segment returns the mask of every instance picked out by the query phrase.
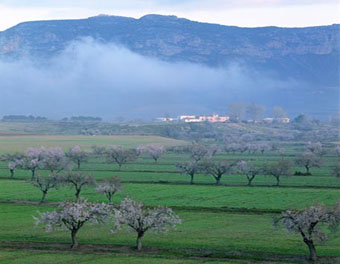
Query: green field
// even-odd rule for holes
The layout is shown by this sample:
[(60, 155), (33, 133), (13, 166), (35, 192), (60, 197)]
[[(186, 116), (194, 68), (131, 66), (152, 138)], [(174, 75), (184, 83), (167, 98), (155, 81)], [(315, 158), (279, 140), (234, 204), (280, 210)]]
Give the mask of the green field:
[(160, 137), (136, 136), (47, 136), (43, 135), (31, 136), (17, 136), (0, 136), (0, 154), (6, 153), (21, 152), (25, 151), (28, 147), (38, 147), (42, 146), (49, 147), (61, 147), (65, 150), (73, 146), (78, 145), (82, 147), (86, 150), (90, 150), (91, 146), (96, 145), (119, 145), (129, 147), (135, 147), (139, 145), (148, 144), (152, 143), (161, 144), (165, 146), (171, 146), (185, 144), (185, 142), (178, 140)]
[[(94, 176), (97, 181), (116, 175), (122, 178), (124, 189), (114, 197), (114, 202), (118, 204), (125, 196), (144, 202), (148, 207), (162, 205), (172, 207), (184, 222), (176, 230), (165, 234), (147, 233), (143, 239), (144, 249), (140, 254), (133, 249), (136, 235), (125, 230), (110, 234), (111, 223), (98, 226), (86, 225), (79, 233), (80, 249), (73, 251), (69, 250), (70, 236), (66, 231), (47, 233), (40, 227), (35, 227), (33, 217), (44, 211), (52, 210), (57, 202), (74, 199), (74, 190), (64, 187), (48, 192), (46, 199), (48, 204), (38, 205), (42, 194), (27, 181), (31, 176), (29, 171), (16, 169), (14, 179), (10, 178), (6, 162), (0, 162), (0, 263), (36, 263), (38, 258), (42, 263), (261, 263), (265, 260), (275, 263), (304, 263), (307, 250), (300, 237), (272, 227), (272, 220), (280, 211), (288, 209), (302, 209), (316, 202), (331, 205), (340, 198), (340, 181), (330, 175), (330, 170), (339, 163), (330, 150), (323, 157), (323, 165), (319, 168), (311, 168), (312, 176), (294, 176), (282, 178), (280, 187), (275, 187), (275, 178), (260, 174), (254, 181), (254, 187), (248, 187), (245, 176), (236, 174), (224, 175), (222, 179), (222, 186), (214, 186), (215, 181), (210, 175), (200, 174), (195, 176), (195, 185), (188, 185), (189, 177), (178, 172), (174, 163), (190, 159), (187, 154), (166, 153), (157, 164), (148, 156), (144, 154), (137, 161), (124, 165), (119, 172), (117, 164), (107, 164), (104, 158), (91, 157), (87, 163), (82, 164), (81, 171)], [(127, 147), (134, 147), (145, 144), (156, 143), (168, 146), (187, 144), (188, 142), (159, 137), (137, 136), (0, 136), (0, 153), (23, 151), (28, 147), (47, 146), (59, 146), (66, 150), (73, 145), (79, 145), (88, 150), (94, 145), (121, 145)], [(317, 244), (317, 251), (321, 258), (322, 263), (340, 263), (340, 234), (335, 232), (325, 244)], [(221, 153), (213, 158), (217, 160), (233, 160), (238, 159), (251, 160), (258, 165), (273, 163), (282, 157), (273, 151), (268, 151), (263, 154), (233, 154)], [(90, 201), (105, 202), (105, 196), (95, 193), (93, 186), (83, 190), (81, 195)], [(285, 158), (293, 160), (296, 153), (303, 151), (300, 143), (296, 142), (287, 143)], [(303, 170), (303, 168), (294, 167), (292, 171)], [(47, 171), (41, 170), (40, 174), (47, 175)]]

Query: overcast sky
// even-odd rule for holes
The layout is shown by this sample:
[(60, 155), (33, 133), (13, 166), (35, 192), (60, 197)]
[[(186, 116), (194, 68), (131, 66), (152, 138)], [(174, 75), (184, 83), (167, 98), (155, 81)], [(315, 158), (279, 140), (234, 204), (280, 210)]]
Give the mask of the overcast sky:
[(340, 22), (340, 0), (0, 0), (0, 30), (4, 30), (19, 23), (24, 21), (73, 18), (84, 18), (101, 14), (128, 16), (138, 18), (146, 14), (154, 13), (161, 14), (175, 15), (193, 20), (205, 22), (251, 27), (264, 26), (272, 26), (297, 27), (334, 24)]

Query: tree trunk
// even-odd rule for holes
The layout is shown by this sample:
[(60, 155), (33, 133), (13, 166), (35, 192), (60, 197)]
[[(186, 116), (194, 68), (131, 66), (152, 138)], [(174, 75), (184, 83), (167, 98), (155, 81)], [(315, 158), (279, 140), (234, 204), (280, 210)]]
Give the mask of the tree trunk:
[(80, 193), (81, 189), (76, 189), (75, 198), (76, 196), (76, 202), (80, 201), (79, 200)]
[(305, 166), (306, 170), (307, 175), (309, 172), (309, 166)]
[(191, 179), (190, 180), (190, 185), (194, 184), (194, 175), (190, 175)]
[(280, 184), (280, 177), (276, 177), (277, 182), (276, 185), (277, 186), (281, 185)]
[(109, 200), (109, 204), (112, 205), (113, 203), (112, 202), (113, 196), (110, 192), (108, 195), (107, 193), (107, 197)]
[(317, 259), (317, 257), (316, 250), (314, 244), (312, 240), (304, 239), (304, 243), (305, 242), (309, 249), (309, 260), (314, 261), (318, 260)]
[(139, 252), (142, 248), (142, 238), (144, 234), (144, 232), (138, 232), (137, 240), (137, 244), (136, 247)]
[(32, 180), (34, 180), (35, 176), (35, 169), (32, 169), (31, 172), (32, 172), (31, 179)]
[(251, 176), (253, 177), (247, 177), (248, 179), (248, 186), (252, 186), (252, 182), (255, 177), (256, 176)]
[(43, 191), (43, 193), (40, 203), (44, 203), (45, 202), (45, 198), (47, 193), (47, 191)]
[(80, 162), (81, 164), (80, 160), (77, 161), (78, 171), (80, 168)]
[(216, 185), (219, 185), (220, 184), (221, 176), (217, 176), (219, 177), (215, 177), (216, 181)]
[(78, 241), (76, 237), (76, 235), (78, 231), (78, 229), (73, 229), (71, 232), (72, 243), (71, 248), (72, 249), (74, 249), (78, 247)]
[(14, 170), (12, 169), (10, 169), (10, 177), (13, 178), (14, 176)]

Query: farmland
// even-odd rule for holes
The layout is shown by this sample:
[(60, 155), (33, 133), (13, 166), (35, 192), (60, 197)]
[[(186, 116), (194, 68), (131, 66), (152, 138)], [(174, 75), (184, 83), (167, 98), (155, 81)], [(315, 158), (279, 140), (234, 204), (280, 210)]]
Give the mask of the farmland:
[[(254, 180), (252, 186), (247, 186), (247, 180), (245, 176), (235, 171), (223, 175), (220, 186), (216, 186), (215, 179), (207, 173), (200, 172), (195, 175), (195, 183), (189, 186), (189, 176), (179, 172), (176, 163), (190, 160), (190, 154), (171, 151), (171, 147), (191, 145), (191, 141), (152, 136), (85, 136), (5, 135), (0, 137), (0, 154), (23, 152), (30, 147), (60, 147), (65, 151), (76, 145), (88, 152), (92, 151), (91, 146), (121, 145), (125, 148), (134, 148), (142, 145), (159, 144), (169, 148), (156, 163), (149, 155), (143, 153), (136, 160), (128, 162), (121, 167), (100, 156), (92, 155), (78, 169), (74, 164), (73, 171), (93, 176), (98, 183), (113, 176), (120, 176), (124, 189), (113, 197), (114, 204), (119, 204), (126, 196), (144, 203), (147, 207), (170, 206), (183, 221), (175, 230), (165, 234), (147, 233), (143, 239), (144, 249), (139, 253), (134, 249), (135, 235), (125, 228), (115, 233), (110, 233), (113, 223), (109, 221), (102, 225), (87, 224), (78, 233), (79, 249), (69, 250), (70, 236), (68, 231), (59, 230), (47, 234), (41, 226), (35, 226), (33, 216), (37, 217), (39, 213), (53, 210), (59, 202), (74, 200), (74, 190), (67, 186), (51, 189), (46, 196), (46, 203), (40, 204), (41, 192), (30, 183), (31, 172), (23, 168), (17, 168), (11, 178), (6, 160), (0, 163), (0, 263), (33, 263), (36, 257), (49, 263), (253, 263), (267, 261), (274, 263), (304, 263), (307, 250), (299, 235), (290, 233), (272, 226), (273, 219), (286, 209), (303, 209), (317, 202), (331, 207), (340, 197), (340, 180), (331, 175), (331, 170), (338, 165), (338, 159), (333, 150), (334, 142), (325, 142), (321, 166), (311, 168), (312, 175), (293, 175), (282, 177), (280, 186), (276, 186), (276, 178), (261, 172)], [(267, 150), (263, 153), (233, 153), (222, 151), (211, 157), (216, 161), (226, 161), (244, 160), (251, 161), (258, 166), (275, 164), (283, 158), (292, 161), (292, 172), (304, 170), (293, 163), (297, 155), (304, 151), (304, 141), (288, 141), (283, 144), (286, 150), (283, 157), (275, 150)], [(340, 262), (340, 235), (335, 231), (327, 242), (317, 245), (317, 250), (321, 263), (333, 263)], [(81, 196), (92, 202), (107, 202), (106, 196), (96, 192), (92, 185), (82, 189)], [(39, 169), (39, 174), (47, 177), (50, 172), (46, 169)]]

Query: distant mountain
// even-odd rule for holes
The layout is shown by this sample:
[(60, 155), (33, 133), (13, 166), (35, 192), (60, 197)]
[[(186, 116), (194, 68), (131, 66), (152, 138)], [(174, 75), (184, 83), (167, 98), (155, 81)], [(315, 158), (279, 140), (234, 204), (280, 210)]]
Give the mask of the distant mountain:
[(104, 42), (112, 42), (122, 44), (133, 51), (146, 56), (152, 56), (169, 61), (187, 61), (215, 66), (222, 65), (231, 60), (237, 61), (265, 69), (275, 70), (287, 76), (296, 76), (301, 77), (329, 85), (338, 84), (340, 41), (340, 25), (300, 28), (281, 28), (277, 27), (245, 28), (195, 22), (174, 16), (147, 15), (139, 19), (104, 15), (77, 20), (60, 20), (25, 22), (0, 33), (0, 55), (5, 56), (11, 56), (20, 57), (29, 55), (40, 56), (49, 56), (60, 51), (71, 41), (81, 37), (90, 36)]
[(332, 90), (331, 98), (336, 94), (339, 88), (340, 24), (316, 27), (296, 28), (263, 27), (259, 28), (245, 28), (196, 22), (174, 16), (147, 15), (138, 19), (123, 17), (101, 15), (87, 19), (39, 21), (21, 23), (0, 33), (0, 58), (21, 58), (29, 56), (38, 57), (49, 57), (62, 51), (71, 41), (84, 37), (91, 37), (105, 43), (116, 43), (126, 47), (132, 51), (145, 56), (155, 57), (159, 59), (172, 62), (177, 61), (183, 61), (207, 65), (211, 67), (220, 67), (231, 62), (236, 62), (242, 65), (246, 65), (260, 72), (270, 72), (276, 78), (284, 80), (296, 79), (310, 85), (313, 92)]

